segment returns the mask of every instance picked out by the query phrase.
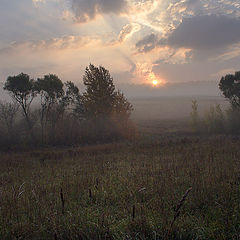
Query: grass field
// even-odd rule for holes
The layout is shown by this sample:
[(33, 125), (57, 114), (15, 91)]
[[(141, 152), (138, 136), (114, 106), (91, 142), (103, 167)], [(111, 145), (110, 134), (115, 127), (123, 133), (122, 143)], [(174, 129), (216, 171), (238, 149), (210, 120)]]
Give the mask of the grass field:
[(136, 122), (143, 121), (147, 122), (150, 121), (176, 121), (189, 119), (189, 116), (191, 111), (192, 101), (196, 100), (198, 104), (198, 111), (201, 116), (205, 114), (209, 110), (210, 106), (214, 106), (219, 103), (224, 111), (229, 107), (228, 101), (224, 98), (220, 96), (210, 96), (208, 97), (204, 96), (189, 97), (180, 96), (178, 97), (166, 97), (140, 98), (130, 99), (130, 100), (134, 107), (134, 111), (132, 115), (132, 119)]
[[(64, 149), (47, 149), (40, 151), (12, 153), (1, 153), (0, 162), (0, 239), (127, 239), (240, 239), (240, 147), (240, 139), (221, 136), (203, 138), (193, 137), (169, 137), (129, 143), (89, 146)], [(183, 197), (189, 188), (189, 193)]]

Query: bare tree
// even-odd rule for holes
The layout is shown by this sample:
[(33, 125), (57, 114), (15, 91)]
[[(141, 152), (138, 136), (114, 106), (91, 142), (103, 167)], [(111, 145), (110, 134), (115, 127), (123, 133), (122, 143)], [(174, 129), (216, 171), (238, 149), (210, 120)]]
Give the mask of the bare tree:
[(6, 126), (8, 135), (11, 138), (13, 138), (14, 133), (13, 128), (14, 130), (14, 125), (19, 108), (20, 105), (16, 102), (17, 101), (11, 103), (9, 102), (4, 102), (0, 101), (0, 121)]

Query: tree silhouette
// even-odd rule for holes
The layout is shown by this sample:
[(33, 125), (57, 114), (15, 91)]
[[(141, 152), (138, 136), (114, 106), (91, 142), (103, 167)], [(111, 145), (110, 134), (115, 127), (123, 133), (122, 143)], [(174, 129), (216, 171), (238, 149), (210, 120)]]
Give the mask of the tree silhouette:
[(83, 82), (86, 87), (86, 91), (83, 95), (83, 102), (85, 110), (85, 114), (87, 118), (93, 118), (107, 116), (112, 113), (115, 96), (115, 87), (113, 83), (113, 80), (108, 70), (101, 66), (96, 68), (94, 65), (90, 64), (86, 69), (83, 78)]
[(64, 95), (63, 84), (61, 80), (59, 79), (57, 75), (49, 74), (50, 75), (46, 75), (42, 78), (38, 78), (34, 85), (34, 88), (37, 93), (40, 94), (41, 103), (40, 118), (42, 137), (42, 143), (44, 140), (45, 136), (45, 132), (49, 118), (50, 113), (55, 104), (59, 103), (62, 99)]
[(115, 92), (114, 100), (113, 111), (115, 114), (124, 118), (129, 118), (133, 110), (133, 106), (132, 105), (127, 99), (122, 92), (118, 90), (118, 91)]
[(113, 79), (110, 74), (108, 70), (101, 66), (97, 67), (91, 64), (86, 69), (85, 74), (83, 77), (83, 82), (86, 87), (86, 92), (83, 93), (83, 102), (86, 118), (103, 117), (109, 117), (114, 113), (123, 114), (129, 117), (133, 109), (131, 105), (120, 91), (116, 91), (113, 83)]
[(10, 94), (13, 99), (19, 103), (22, 109), (29, 129), (32, 137), (33, 137), (32, 128), (32, 124), (30, 118), (30, 106), (35, 96), (36, 95), (33, 87), (34, 83), (34, 80), (29, 78), (31, 77), (27, 74), (21, 73), (19, 75), (15, 76), (9, 76), (6, 81), (4, 86), (4, 90), (7, 90)]
[(219, 88), (222, 92), (225, 98), (228, 98), (233, 108), (240, 108), (240, 72), (235, 72), (235, 74), (228, 74), (224, 77), (222, 77), (219, 84)]
[(115, 89), (115, 84), (114, 86), (113, 79), (108, 70), (101, 66), (97, 67), (91, 64), (86, 69), (83, 78), (83, 82), (86, 87), (86, 91), (83, 93), (82, 100), (82, 104), (83, 116), (89, 120), (93, 120), (95, 129), (97, 128), (95, 135), (104, 136), (108, 132), (116, 132), (116, 126), (122, 125), (123, 122), (125, 125), (133, 109), (132, 105), (127, 100), (123, 93)]
[(1, 121), (6, 125), (7, 129), (8, 136), (11, 140), (14, 138), (14, 134), (13, 131), (14, 125), (19, 108), (19, 104), (15, 101), (11, 103), (12, 102), (4, 102), (0, 101), (0, 121)]
[(84, 114), (83, 107), (82, 97), (81, 95), (78, 88), (73, 82), (69, 81), (65, 83), (65, 86), (66, 88), (64, 100), (67, 104), (67, 105), (71, 106), (71, 109), (74, 116), (80, 119), (83, 118), (83, 112)]

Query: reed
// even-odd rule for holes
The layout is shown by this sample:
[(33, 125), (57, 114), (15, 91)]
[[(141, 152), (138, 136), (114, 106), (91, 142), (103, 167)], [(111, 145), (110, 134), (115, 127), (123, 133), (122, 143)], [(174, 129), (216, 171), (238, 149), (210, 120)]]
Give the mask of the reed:
[(184, 194), (176, 206), (174, 210), (175, 213), (173, 219), (170, 224), (170, 226), (167, 233), (166, 238), (167, 240), (173, 228), (173, 226), (175, 222), (179, 216), (180, 215), (180, 211), (183, 205), (192, 189), (192, 187), (190, 187)]
[(62, 207), (62, 213), (64, 216), (65, 210), (65, 201), (63, 193), (63, 189), (61, 188), (60, 192), (60, 196)]

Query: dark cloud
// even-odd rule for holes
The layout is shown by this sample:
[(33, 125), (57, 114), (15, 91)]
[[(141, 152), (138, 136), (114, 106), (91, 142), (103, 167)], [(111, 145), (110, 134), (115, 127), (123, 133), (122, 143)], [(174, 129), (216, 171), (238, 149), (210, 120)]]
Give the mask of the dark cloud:
[(197, 52), (204, 51), (204, 55), (206, 51), (211, 55), (215, 52), (223, 51), (229, 46), (236, 43), (240, 42), (240, 18), (232, 18), (228, 16), (208, 15), (206, 16), (196, 16), (189, 18), (184, 18), (178, 27), (166, 38), (161, 38), (156, 34), (152, 34), (145, 37), (136, 44), (136, 46), (139, 52), (146, 52), (150, 51), (156, 47), (164, 46), (168, 46), (174, 48), (186, 48), (191, 49)]
[(199, 50), (204, 50), (220, 48), (224, 48), (232, 44), (240, 42), (240, 19), (237, 19), (226, 16), (208, 15), (210, 16), (197, 16), (190, 18), (183, 19), (182, 23), (174, 30), (167, 40), (167, 44), (171, 46), (189, 48)]
[(155, 48), (158, 42), (158, 36), (156, 34), (152, 33), (152, 34), (146, 36), (141, 40), (136, 43), (136, 48), (137, 48), (139, 52), (148, 52)]
[(72, 9), (75, 15), (77, 21), (82, 22), (86, 22), (95, 18), (97, 14), (104, 14), (113, 13), (118, 14), (124, 11), (126, 6), (126, 0), (72, 0)]

